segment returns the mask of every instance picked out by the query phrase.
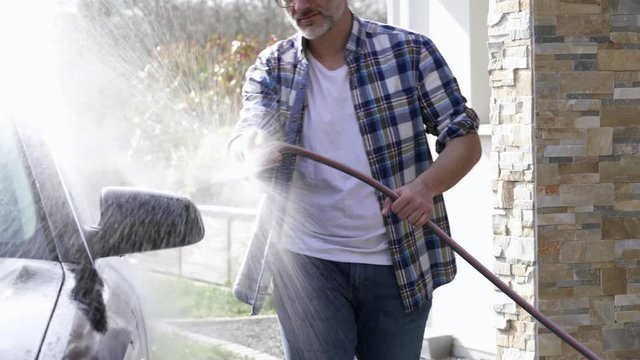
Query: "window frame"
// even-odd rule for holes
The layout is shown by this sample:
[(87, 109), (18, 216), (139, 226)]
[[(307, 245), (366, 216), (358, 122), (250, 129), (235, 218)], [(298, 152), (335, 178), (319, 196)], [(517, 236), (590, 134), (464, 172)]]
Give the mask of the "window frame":
[[(35, 181), (22, 141), (16, 129), (10, 123), (6, 130), (7, 134), (3, 134), (11, 143), (9, 146), (15, 149), (15, 153), (11, 156), (17, 160), (16, 164), (9, 163), (12, 169), (21, 169), (22, 173), (26, 181), (26, 186), (30, 195), (35, 217), (35, 228), (33, 232), (30, 236), (19, 241), (20, 246), (15, 246), (16, 242), (8, 242), (14, 249), (0, 250), (0, 258), (25, 259), (30, 259), (54, 261), (59, 261), (59, 259), (49, 222), (47, 220), (41, 195), (38, 190)], [(9, 162), (13, 162), (15, 160), (10, 158)], [(21, 219), (24, 214), (21, 212)]]

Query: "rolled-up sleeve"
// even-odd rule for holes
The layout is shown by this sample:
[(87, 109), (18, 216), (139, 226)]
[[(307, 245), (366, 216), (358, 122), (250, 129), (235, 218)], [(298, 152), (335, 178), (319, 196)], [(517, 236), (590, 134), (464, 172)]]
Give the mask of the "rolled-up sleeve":
[(278, 94), (276, 82), (272, 73), (271, 59), (270, 61), (268, 49), (260, 54), (255, 63), (246, 71), (245, 80), (242, 90), (242, 107), (239, 114), (239, 119), (229, 139), (229, 146), (235, 140), (244, 134), (249, 130), (258, 129), (265, 131), (272, 138), (277, 139), (280, 132), (281, 123), (278, 120)]
[(430, 40), (425, 38), (422, 43), (422, 51), (420, 56), (419, 87), (419, 99), (427, 132), (437, 137), (436, 150), (439, 154), (443, 150), (448, 142), (457, 137), (477, 132), (479, 125), (479, 119), (474, 110), (466, 106), (466, 100), (462, 95), (456, 80), (441, 54)]

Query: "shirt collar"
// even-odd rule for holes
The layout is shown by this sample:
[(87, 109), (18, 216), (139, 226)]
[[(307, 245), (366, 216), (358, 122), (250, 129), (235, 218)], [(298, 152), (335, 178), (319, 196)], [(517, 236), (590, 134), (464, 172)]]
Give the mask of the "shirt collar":
[(346, 49), (348, 52), (359, 53), (365, 53), (365, 31), (362, 25), (362, 20), (353, 13), (353, 22), (350, 36), (348, 40), (346, 45)]

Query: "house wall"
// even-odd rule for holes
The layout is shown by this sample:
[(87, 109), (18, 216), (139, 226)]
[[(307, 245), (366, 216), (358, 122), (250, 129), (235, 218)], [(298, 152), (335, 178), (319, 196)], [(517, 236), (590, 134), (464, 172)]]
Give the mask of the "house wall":
[[(637, 359), (640, 351), (640, 125), (640, 0), (536, 0), (535, 5), (535, 140), (537, 257), (539, 268), (539, 307), (543, 313), (605, 359)], [(541, 359), (580, 359), (578, 355), (542, 326), (538, 328), (539, 354)]]
[[(536, 294), (535, 279), (536, 258), (534, 228), (534, 173), (532, 128), (533, 124), (532, 35), (531, 1), (526, 0), (516, 1), (491, 0), (488, 16), (489, 79), (491, 87), (491, 111), (493, 174), (493, 237), (494, 273), (530, 303), (534, 303)], [(530, 315), (523, 311), (514, 301), (497, 291), (493, 306), (497, 314), (496, 330), (497, 359), (533, 359), (535, 355), (535, 323)]]
[[(454, 239), (489, 269), (493, 267), (491, 215), (492, 210), (491, 169), (491, 132), (489, 124), (490, 93), (487, 69), (487, 17), (489, 0), (388, 0), (389, 22), (424, 34), (430, 37), (443, 55), (457, 80), (462, 92), (483, 122), (480, 130), (483, 152), (481, 160), (461, 182), (444, 194)], [(495, 359), (495, 313), (493, 309), (494, 287), (461, 258), (457, 256), (458, 274), (453, 282), (436, 290), (425, 336), (427, 340), (445, 335), (455, 338), (451, 355), (463, 358), (486, 359)]]

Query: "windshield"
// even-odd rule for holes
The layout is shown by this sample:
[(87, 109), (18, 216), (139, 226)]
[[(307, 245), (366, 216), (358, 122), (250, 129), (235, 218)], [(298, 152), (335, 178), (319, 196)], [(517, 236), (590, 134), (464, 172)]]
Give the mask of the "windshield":
[(50, 260), (55, 259), (55, 253), (52, 248), (51, 243), (44, 235), (41, 209), (35, 193), (31, 177), (14, 129), (7, 120), (0, 120), (0, 257), (47, 259)]

